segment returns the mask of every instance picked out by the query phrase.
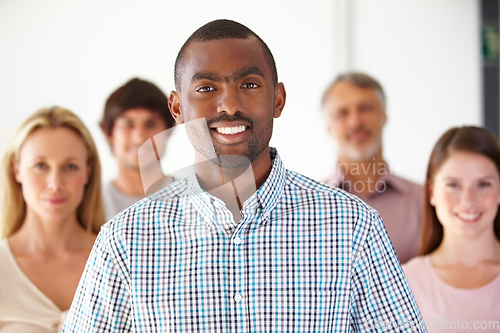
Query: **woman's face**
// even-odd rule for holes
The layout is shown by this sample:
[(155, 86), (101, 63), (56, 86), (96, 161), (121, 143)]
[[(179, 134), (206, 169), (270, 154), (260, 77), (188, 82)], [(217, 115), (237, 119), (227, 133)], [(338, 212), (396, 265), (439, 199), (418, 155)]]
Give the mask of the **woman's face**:
[(436, 209), (437, 216), (447, 236), (457, 235), (461, 237), (471, 237), (486, 233), (493, 233), (493, 225), (500, 201), (500, 176), (492, 160), (481, 154), (463, 151), (458, 151), (451, 154), (441, 167), (435, 174), (430, 195), (431, 203)]
[(40, 128), (31, 133), (25, 141), (21, 149), (19, 161), (14, 164), (14, 173), (17, 182), (21, 184), (23, 196), (27, 206), (28, 215), (33, 214), (44, 220), (60, 220), (76, 218), (76, 210), (83, 198), (85, 186), (88, 181), (91, 169), (87, 164), (88, 158), (87, 150), (82, 138), (72, 130), (65, 128)]

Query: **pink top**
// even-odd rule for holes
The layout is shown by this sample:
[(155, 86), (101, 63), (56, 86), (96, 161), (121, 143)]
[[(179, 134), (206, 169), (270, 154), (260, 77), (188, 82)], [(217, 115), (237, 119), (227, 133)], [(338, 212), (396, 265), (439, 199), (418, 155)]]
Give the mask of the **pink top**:
[(354, 184), (341, 172), (339, 167), (336, 167), (333, 174), (325, 181), (328, 185), (342, 188), (347, 191), (359, 197), (369, 205), (377, 210), (381, 216), (385, 227), (400, 261), (402, 264), (406, 262), (417, 254), (420, 227), (423, 193), (422, 186), (392, 174), (389, 170), (379, 177), (377, 181), (367, 185), (372, 194), (362, 197), (356, 189), (362, 192), (363, 183), (358, 184)]
[(490, 283), (478, 288), (466, 289), (454, 287), (446, 283), (440, 278), (432, 265), (428, 256), (414, 258), (402, 266), (407, 280), (410, 286), (429, 333), (448, 332), (500, 332), (500, 274)]

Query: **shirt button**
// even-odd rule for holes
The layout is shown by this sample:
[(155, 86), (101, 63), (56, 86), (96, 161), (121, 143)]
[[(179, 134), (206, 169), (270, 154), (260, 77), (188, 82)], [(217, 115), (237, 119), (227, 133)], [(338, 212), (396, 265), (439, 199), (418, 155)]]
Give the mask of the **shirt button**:
[(242, 295), (241, 297), (240, 293), (237, 292), (234, 296), (233, 298), (235, 302), (240, 302), (242, 299)]
[(237, 236), (237, 238), (236, 236), (233, 240), (233, 242), (235, 245), (239, 245), (241, 242), (241, 238)]

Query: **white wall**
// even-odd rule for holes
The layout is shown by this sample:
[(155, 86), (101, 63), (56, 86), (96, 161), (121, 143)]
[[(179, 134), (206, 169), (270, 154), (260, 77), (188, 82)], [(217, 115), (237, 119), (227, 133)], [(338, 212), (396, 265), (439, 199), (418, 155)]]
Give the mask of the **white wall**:
[[(287, 87), (288, 98), (284, 113), (276, 122), (272, 145), (278, 147), (287, 167), (317, 179), (325, 178), (335, 161), (335, 146), (327, 137), (319, 103), (324, 88), (342, 67), (340, 58), (347, 50), (340, 49), (339, 1), (319, 0), (302, 1), (288, 0), (256, 0), (251, 2), (221, 1), (165, 1), (154, 0), (130, 1), (0, 0), (0, 110), (2, 117), (0, 124), (0, 154), (15, 129), (25, 117), (41, 107), (59, 105), (66, 107), (80, 115), (92, 132), (99, 147), (106, 180), (113, 176), (115, 166), (103, 137), (97, 126), (106, 99), (111, 92), (133, 76), (151, 80), (167, 92), (173, 89), (173, 63), (180, 46), (195, 29), (214, 18), (230, 18), (247, 25), (264, 39), (275, 55), (279, 78)], [(350, 68), (367, 71), (380, 79), (387, 90), (389, 121), (384, 139), (386, 157), (396, 171), (418, 181), (423, 180), (423, 172), (430, 148), (438, 136), (452, 124), (480, 124), (478, 9), (475, 0), (354, 0), (348, 1), (350, 8), (348, 46)], [(179, 156), (167, 156), (167, 163), (185, 163), (191, 156)], [(186, 145), (181, 127), (172, 143), (178, 146)]]
[(352, 68), (365, 71), (380, 79), (388, 97), (388, 122), (384, 136), (384, 151), (387, 159), (394, 170), (415, 180), (423, 182), (428, 159), (432, 148), (439, 136), (452, 126), (471, 125), (480, 125), (482, 121), (481, 100), (479, 8), (477, 0), (414, 0), (410, 1), (390, 0), (354, 0), (352, 4), (352, 35), (351, 64)]

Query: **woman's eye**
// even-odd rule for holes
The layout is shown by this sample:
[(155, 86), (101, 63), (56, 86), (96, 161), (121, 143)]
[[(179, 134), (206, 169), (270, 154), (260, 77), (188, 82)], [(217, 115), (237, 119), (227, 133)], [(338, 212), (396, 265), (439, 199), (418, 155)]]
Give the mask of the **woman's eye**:
[(78, 165), (74, 164), (68, 164), (67, 166), (66, 164), (66, 169), (70, 171), (75, 171), (79, 169)]
[(47, 165), (45, 163), (41, 162), (37, 163), (34, 166), (35, 169), (40, 170), (45, 170), (47, 169)]
[(487, 188), (491, 186), (491, 183), (489, 182), (480, 182), (479, 185), (479, 187), (483, 188)]
[(448, 183), (447, 182), (446, 187), (453, 188), (457, 188), (460, 186), (456, 183)]

